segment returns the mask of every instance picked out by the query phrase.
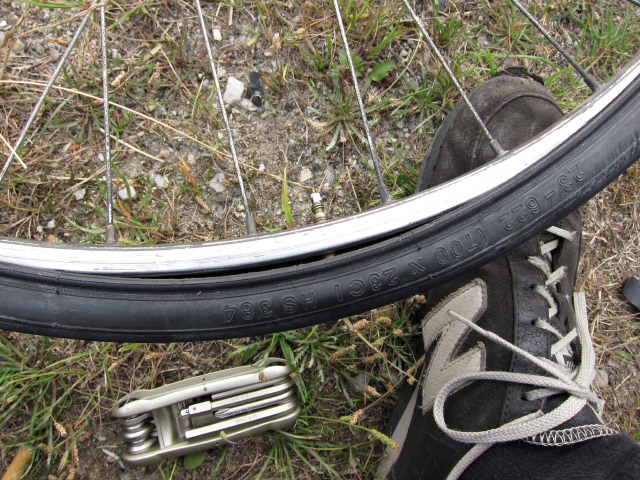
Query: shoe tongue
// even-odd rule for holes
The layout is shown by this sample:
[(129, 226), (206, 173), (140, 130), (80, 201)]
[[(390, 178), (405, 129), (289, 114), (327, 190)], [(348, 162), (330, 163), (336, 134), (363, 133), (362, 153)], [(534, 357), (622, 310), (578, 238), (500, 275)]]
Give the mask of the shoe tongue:
[(555, 315), (548, 319), (549, 323), (563, 335), (567, 333), (575, 327), (575, 315), (573, 307), (570, 300), (567, 296), (560, 293), (555, 289), (551, 289), (552, 297), (553, 298), (557, 308), (557, 312)]

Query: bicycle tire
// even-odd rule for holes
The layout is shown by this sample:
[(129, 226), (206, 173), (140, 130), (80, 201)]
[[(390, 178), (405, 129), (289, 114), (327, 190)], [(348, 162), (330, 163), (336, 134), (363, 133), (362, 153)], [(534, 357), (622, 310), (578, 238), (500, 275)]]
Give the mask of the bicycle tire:
[(367, 245), (338, 252), (333, 257), (287, 265), (262, 266), (256, 271), (239, 270), (190, 278), (136, 278), (51, 271), (0, 263), (0, 328), (36, 334), (94, 340), (168, 342), (230, 338), (270, 333), (326, 322), (381, 306), (417, 293), (481, 264), (539, 232), (589, 199), (630, 166), (640, 155), (640, 78), (638, 74), (621, 93), (580, 130), (522, 174), (483, 197), (454, 209), (431, 221)]

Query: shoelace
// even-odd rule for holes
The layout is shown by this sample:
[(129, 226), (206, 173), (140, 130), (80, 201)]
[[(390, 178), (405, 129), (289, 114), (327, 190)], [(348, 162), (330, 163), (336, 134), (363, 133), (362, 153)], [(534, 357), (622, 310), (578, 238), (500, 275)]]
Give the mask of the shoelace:
[[(523, 357), (551, 376), (508, 372), (481, 372), (463, 375), (447, 383), (436, 396), (433, 408), (435, 420), (441, 430), (457, 441), (477, 444), (460, 460), (447, 479), (457, 479), (471, 463), (495, 443), (527, 439), (537, 437), (571, 419), (588, 403), (596, 407), (599, 414), (605, 403), (589, 388), (595, 376), (595, 355), (588, 328), (586, 300), (583, 292), (574, 293), (573, 301), (576, 319), (576, 327), (564, 336), (546, 320), (538, 319), (533, 324), (553, 333), (558, 339), (550, 348), (553, 360), (537, 357), (514, 345), (495, 334), (482, 328), (455, 312), (449, 311), (449, 315), (485, 337)], [(538, 387), (528, 392), (526, 396), (529, 401), (565, 392), (569, 397), (557, 407), (547, 413), (540, 411), (524, 416), (497, 428), (484, 431), (472, 432), (453, 430), (447, 426), (444, 417), (444, 404), (449, 395), (462, 386), (477, 380), (485, 380), (517, 383)], [(560, 244), (558, 239), (541, 244), (541, 257), (532, 257), (528, 260), (545, 273), (545, 285), (536, 287), (536, 291), (546, 299), (549, 306), (549, 317), (556, 315), (558, 308), (550, 290), (566, 275), (564, 267), (553, 272), (551, 268), (552, 251)], [(570, 350), (570, 343), (577, 338), (581, 346), (581, 356), (578, 369), (566, 359)], [(572, 240), (575, 235), (556, 226), (546, 230), (563, 239)]]

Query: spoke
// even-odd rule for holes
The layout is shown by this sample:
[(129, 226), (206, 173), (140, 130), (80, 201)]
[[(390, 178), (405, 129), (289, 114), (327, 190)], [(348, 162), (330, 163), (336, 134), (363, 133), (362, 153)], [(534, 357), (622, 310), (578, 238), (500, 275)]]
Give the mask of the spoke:
[(428, 43), (431, 50), (454, 84), (458, 92), (478, 123), (483, 133), (488, 140), (492, 148), (497, 155), (504, 153), (504, 150), (496, 139), (490, 133), (476, 110), (471, 103), (464, 90), (441, 53), (421, 20), (417, 15), (407, 0), (403, 0), (403, 2)]
[(567, 52), (560, 45), (529, 12), (523, 5), (516, 0), (510, 0), (531, 23), (537, 28), (554, 47), (571, 65), (579, 74), (583, 79), (585, 83), (592, 91), (596, 91), (600, 86), (596, 79), (579, 66), (575, 59)]
[[(0, 182), (3, 179), (11, 164), (25, 139), (43, 104), (57, 77), (64, 66), (72, 50), (85, 27), (90, 17), (92, 9), (90, 8), (84, 17), (76, 30), (63, 55), (59, 61), (46, 86), (38, 101), (34, 107), (30, 115), (12, 149), (0, 173)], [(91, 7), (93, 7), (97, 2), (94, 2)], [(27, 167), (21, 162), (24, 168)]]
[(102, 69), (103, 103), (103, 120), (105, 145), (104, 150), (105, 164), (107, 212), (106, 243), (113, 243), (115, 240), (115, 230), (113, 222), (113, 202), (112, 193), (111, 170), (110, 140), (109, 121), (108, 84), (108, 70), (106, 50), (106, 42), (105, 9), (104, 5), (100, 7), (100, 18)]
[(378, 159), (369, 126), (369, 124), (362, 99), (352, 58), (346, 35), (340, 10), (337, 0), (333, 0), (334, 7), (344, 46), (352, 78), (354, 88), (361, 116), (363, 120), (372, 162), (376, 174), (379, 194), (380, 194), (382, 204), (390, 203), (391, 198), (383, 181)]
[(243, 182), (239, 163), (235, 149), (230, 127), (225, 108), (219, 81), (217, 74), (205, 23), (204, 18), (199, 0), (194, 0), (196, 7), (205, 43), (216, 90), (218, 101), (226, 131), (230, 149), (232, 156), (246, 215), (246, 227), (248, 236), (256, 233), (256, 226), (252, 215), (250, 209)]

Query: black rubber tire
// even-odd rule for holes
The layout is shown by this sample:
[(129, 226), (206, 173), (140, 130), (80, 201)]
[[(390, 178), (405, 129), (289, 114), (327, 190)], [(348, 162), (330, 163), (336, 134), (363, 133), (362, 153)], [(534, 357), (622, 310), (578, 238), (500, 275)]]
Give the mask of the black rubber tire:
[(556, 151), (541, 160), (524, 175), (509, 182), (492, 194), (448, 213), (427, 224), (374, 244), (318, 261), (254, 272), (185, 279), (131, 279), (50, 272), (0, 265), (0, 328), (43, 335), (98, 340), (149, 342), (188, 341), (248, 336), (286, 330), (334, 320), (393, 302), (423, 291), (433, 285), (489, 260), (503, 251), (529, 238), (589, 199), (630, 166), (640, 155), (640, 81), (639, 77), (595, 119)]

